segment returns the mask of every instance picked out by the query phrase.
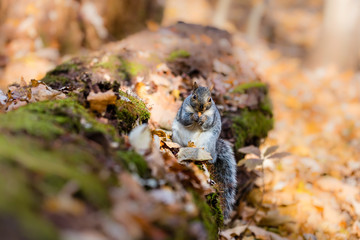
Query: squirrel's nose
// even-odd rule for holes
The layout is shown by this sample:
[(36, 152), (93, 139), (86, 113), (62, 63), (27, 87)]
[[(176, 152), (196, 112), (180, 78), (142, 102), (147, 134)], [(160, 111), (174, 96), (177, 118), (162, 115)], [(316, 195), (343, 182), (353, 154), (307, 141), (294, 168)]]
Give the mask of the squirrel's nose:
[(200, 107), (201, 112), (204, 108), (204, 105), (202, 103), (200, 106)]

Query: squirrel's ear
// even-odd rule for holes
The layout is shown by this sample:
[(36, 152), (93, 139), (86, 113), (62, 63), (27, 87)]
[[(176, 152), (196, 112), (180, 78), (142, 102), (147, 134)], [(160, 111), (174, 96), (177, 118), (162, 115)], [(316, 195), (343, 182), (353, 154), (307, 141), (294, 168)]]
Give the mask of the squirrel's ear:
[(197, 83), (195, 82), (194, 82), (192, 90), (195, 91), (198, 87)]
[(211, 93), (214, 88), (214, 85), (213, 83), (209, 89)]

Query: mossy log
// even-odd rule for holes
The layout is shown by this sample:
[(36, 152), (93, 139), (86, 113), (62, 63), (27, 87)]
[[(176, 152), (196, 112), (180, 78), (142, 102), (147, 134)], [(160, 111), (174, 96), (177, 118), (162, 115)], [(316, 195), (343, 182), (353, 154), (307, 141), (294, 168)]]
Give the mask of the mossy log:
[[(206, 201), (213, 205), (218, 201), (212, 196), (204, 197), (189, 185), (177, 179), (173, 169), (189, 173), (185, 166), (173, 166), (162, 169), (168, 176), (154, 176), (149, 167), (148, 159), (130, 149), (125, 136), (137, 125), (148, 122), (156, 127), (168, 128), (183, 98), (190, 92), (193, 80), (208, 86), (215, 84), (213, 96), (223, 115), (223, 137), (233, 142), (236, 149), (250, 143), (258, 145), (272, 127), (273, 121), (267, 86), (244, 74), (232, 51), (231, 36), (226, 32), (213, 28), (180, 23), (174, 26), (154, 32), (147, 31), (134, 35), (123, 41), (106, 46), (100, 51), (74, 58), (58, 66), (43, 78), (42, 82), (65, 95), (64, 99), (35, 102), (0, 115), (0, 230), (5, 233), (5, 239), (74, 239), (86, 230), (99, 229), (102, 239), (114, 239), (109, 226), (115, 225), (126, 236), (136, 239), (216, 239), (220, 216), (217, 211), (207, 206)], [(174, 200), (156, 199), (154, 191), (164, 185), (177, 191), (190, 192), (190, 197), (182, 195)], [(96, 106), (91, 96), (108, 93), (113, 94)], [(144, 216), (134, 216), (126, 210), (131, 204), (138, 207)], [(167, 201), (175, 201), (173, 208), (163, 204)], [(21, 101), (10, 91), (11, 101)], [(136, 177), (137, 181), (129, 180), (128, 173)], [(197, 210), (189, 211), (193, 203)], [(118, 209), (123, 203), (125, 210)], [(127, 225), (125, 221), (130, 221), (132, 226)], [(123, 220), (120, 216), (130, 217)]]

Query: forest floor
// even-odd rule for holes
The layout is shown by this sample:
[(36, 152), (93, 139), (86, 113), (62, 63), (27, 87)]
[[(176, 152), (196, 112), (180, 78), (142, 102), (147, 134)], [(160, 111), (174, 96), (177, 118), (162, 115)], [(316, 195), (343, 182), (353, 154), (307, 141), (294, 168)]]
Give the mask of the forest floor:
[[(349, 239), (360, 239), (360, 192), (359, 188), (360, 174), (360, 130), (359, 126), (360, 110), (359, 104), (360, 80), (360, 75), (351, 71), (339, 72), (331, 68), (324, 68), (313, 70), (308, 70), (302, 67), (300, 60), (286, 58), (264, 46), (245, 48), (255, 63), (255, 67), (262, 76), (262, 80), (270, 85), (270, 95), (273, 103), (275, 119), (275, 125), (262, 147), (273, 145), (279, 145), (281, 150), (288, 151), (291, 155), (275, 162), (265, 162), (265, 192), (262, 205), (257, 214), (260, 226), (265, 221), (272, 223), (276, 230), (292, 239)], [(244, 48), (244, 42), (234, 42)], [(230, 229), (228, 233), (235, 229)]]
[[(261, 81), (270, 85), (270, 94), (274, 108), (275, 126), (262, 146), (262, 150), (271, 145), (279, 145), (280, 149), (292, 154), (275, 162), (265, 161), (265, 176), (259, 179), (260, 190), (252, 192), (253, 201), (261, 201), (262, 178), (265, 183), (265, 191), (260, 209), (256, 211), (257, 206), (246, 206), (241, 208), (240, 216), (244, 219), (252, 217), (258, 226), (265, 226), (266, 230), (276, 232), (291, 239), (355, 239), (360, 239), (360, 192), (359, 188), (360, 176), (360, 124), (358, 120), (360, 116), (359, 98), (360, 86), (360, 74), (352, 71), (340, 72), (332, 68), (321, 68), (313, 70), (305, 69), (299, 59), (291, 59), (284, 57), (277, 51), (271, 50), (265, 45), (250, 46), (240, 38), (235, 37), (234, 45), (241, 54), (245, 54), (254, 62), (248, 66), (253, 66), (261, 77)], [(239, 226), (244, 226), (242, 221), (223, 231), (223, 235), (240, 235)], [(251, 216), (255, 211), (256, 217)], [(43, 74), (39, 69), (39, 75)]]

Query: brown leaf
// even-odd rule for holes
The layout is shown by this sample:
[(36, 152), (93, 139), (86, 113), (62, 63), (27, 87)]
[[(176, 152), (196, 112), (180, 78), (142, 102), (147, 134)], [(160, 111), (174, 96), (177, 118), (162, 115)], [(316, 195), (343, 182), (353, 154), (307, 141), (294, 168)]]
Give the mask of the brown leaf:
[(40, 83), (35, 87), (31, 87), (30, 92), (30, 94), (28, 94), (28, 99), (30, 96), (30, 102), (38, 101), (53, 100), (58, 99), (62, 99), (66, 98), (66, 95), (59, 91), (53, 89), (42, 83)]
[(259, 157), (259, 158), (261, 157), (261, 153), (259, 149), (259, 148), (256, 147), (252, 145), (250, 146), (244, 147), (239, 149), (238, 151), (245, 154), (253, 154)]
[(31, 79), (31, 85), (32, 87), (36, 87), (42, 82), (34, 79)]
[(113, 90), (109, 90), (105, 92), (100, 92), (96, 93), (94, 92), (90, 92), (89, 96), (87, 98), (90, 104), (90, 109), (94, 110), (100, 113), (101, 113), (105, 112), (106, 109), (109, 104), (115, 104), (117, 98)]
[(228, 229), (224, 231), (220, 232), (220, 236), (224, 237), (229, 240), (231, 239), (235, 239), (232, 237), (239, 236), (247, 229), (247, 226), (245, 225), (240, 225), (242, 226), (237, 226), (233, 228)]
[(277, 158), (280, 159), (285, 157), (291, 155), (290, 153), (286, 152), (278, 152), (280, 153), (276, 153), (268, 157), (268, 159), (273, 159)]
[(160, 143), (161, 148), (169, 151), (175, 156), (180, 151), (178, 150), (182, 147), (178, 144), (173, 142), (167, 141), (165, 141), (161, 140)]
[(182, 147), (178, 144), (174, 142), (167, 141), (165, 142), (163, 141), (164, 144), (169, 148), (180, 148)]
[(277, 227), (284, 224), (294, 222), (290, 216), (282, 215), (278, 212), (278, 211), (275, 210), (267, 212), (266, 216), (264, 216), (261, 220), (259, 224), (261, 226), (266, 226)]
[(0, 105), (5, 105), (7, 101), (7, 96), (4, 92), (0, 90)]
[(212, 38), (207, 35), (203, 34), (201, 34), (200, 37), (203, 42), (207, 45), (211, 45), (213, 41)]
[(256, 158), (253, 158), (249, 159), (245, 159), (245, 161), (243, 163), (248, 169), (253, 170), (258, 166), (262, 164), (263, 162), (263, 160), (261, 159)]
[(166, 133), (162, 130), (156, 129), (157, 130), (153, 130), (152, 133), (154, 135), (156, 135), (160, 137), (164, 137), (165, 138), (166, 137)]
[(275, 152), (278, 148), (280, 146), (274, 145), (276, 146), (271, 146), (267, 148), (264, 154), (264, 157), (266, 157), (271, 154)]
[(230, 75), (232, 71), (233, 71), (231, 67), (223, 63), (217, 59), (214, 59), (213, 62), (214, 71), (220, 73), (224, 74), (225, 75)]
[(178, 156), (178, 159), (179, 163), (183, 163), (185, 161), (198, 161), (202, 162), (203, 161), (207, 161), (212, 160), (210, 153), (209, 153), (203, 149), (199, 148), (187, 147), (182, 147), (184, 148), (180, 148), (180, 149), (177, 156)]
[(257, 239), (272, 240), (286, 240), (286, 238), (284, 238), (274, 233), (267, 231), (266, 230), (256, 226), (249, 226), (249, 230), (254, 233)]
[(192, 148), (196, 147), (194, 143), (195, 142), (189, 141), (187, 145), (189, 147), (194, 147)]
[(147, 20), (146, 23), (147, 28), (151, 31), (154, 32), (158, 31), (159, 27), (160, 27), (159, 24), (154, 21), (150, 20)]

